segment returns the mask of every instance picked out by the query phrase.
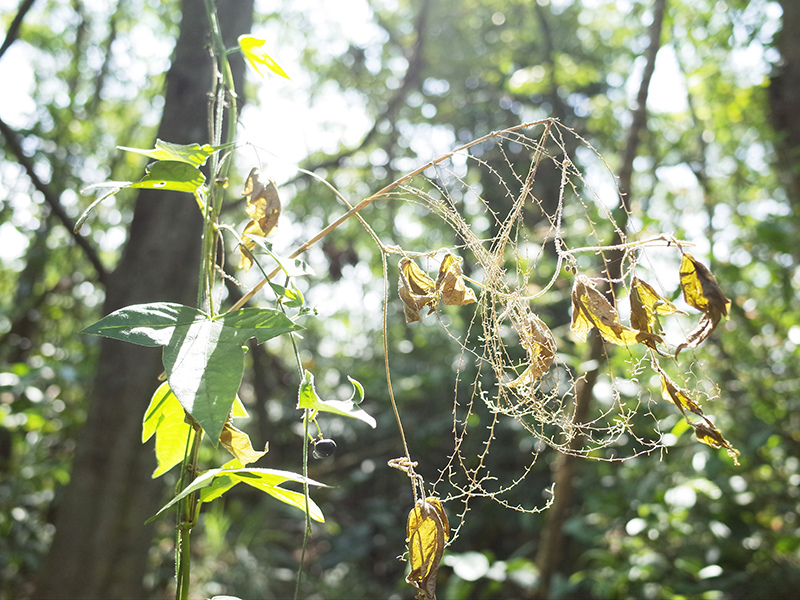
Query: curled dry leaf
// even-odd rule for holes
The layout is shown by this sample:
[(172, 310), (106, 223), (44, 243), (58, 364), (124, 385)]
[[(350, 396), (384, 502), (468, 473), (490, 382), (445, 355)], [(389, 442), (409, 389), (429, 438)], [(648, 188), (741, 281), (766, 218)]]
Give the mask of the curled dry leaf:
[(556, 353), (556, 342), (546, 324), (528, 308), (527, 304), (517, 301), (508, 312), (512, 324), (519, 336), (521, 345), (526, 349), (528, 356), (528, 365), (521, 375), (505, 385), (506, 387), (513, 388), (526, 384), (531, 384), (544, 375), (553, 363)]
[[(687, 422), (693, 427), (698, 440), (714, 448), (725, 448), (727, 452), (734, 460), (734, 464), (739, 465), (737, 457), (741, 454), (723, 437), (721, 433), (705, 415), (698, 404), (690, 398), (689, 392), (676, 386), (665, 373), (661, 371), (662, 397), (678, 406)], [(702, 418), (703, 422), (696, 423), (690, 420), (686, 413), (687, 410)]]
[(713, 274), (702, 264), (697, 261), (686, 252), (683, 256), (680, 268), (680, 283), (685, 301), (693, 307), (703, 312), (703, 316), (695, 329), (687, 337), (686, 341), (678, 346), (675, 353), (676, 357), (684, 348), (695, 348), (710, 335), (723, 316), (727, 316), (731, 303), (723, 294)]
[(427, 305), (430, 312), (438, 301), (435, 291), (436, 286), (434, 281), (410, 259), (404, 258), (400, 260), (399, 294), (404, 304), (406, 321), (410, 323), (421, 320), (419, 312)]
[(246, 212), (251, 220), (246, 225), (242, 235), (244, 244), (246, 250), (241, 250), (241, 257), (239, 267), (246, 270), (252, 266), (252, 260), (250, 254), (257, 244), (251, 239), (244, 239), (248, 237), (267, 237), (276, 226), (281, 212), (281, 205), (279, 195), (275, 184), (271, 179), (264, 183), (260, 178), (260, 172), (258, 168), (253, 168), (246, 181), (242, 196), (246, 196)]
[(476, 302), (476, 297), (474, 291), (466, 286), (464, 280), (461, 266), (463, 259), (447, 252), (440, 266), (439, 273), (435, 285), (436, 290), (441, 294), (441, 298), (445, 305), (455, 305), (460, 306)]
[(601, 292), (594, 288), (585, 277), (579, 276), (576, 280), (572, 293), (573, 312), (571, 325), (570, 329), (578, 340), (585, 341), (592, 328), (597, 328), (603, 338), (607, 341), (615, 344), (628, 346), (638, 343), (655, 343), (661, 340), (660, 336), (648, 331), (633, 329), (624, 325), (620, 321), (616, 310)]
[(256, 461), (267, 453), (269, 447), (265, 447), (264, 451), (258, 451), (254, 450), (248, 435), (230, 424), (229, 421), (224, 424), (220, 437), (220, 442), (243, 466)]
[(675, 313), (683, 313), (674, 304), (657, 293), (650, 285), (635, 276), (632, 281), (630, 296), (631, 311), (630, 322), (632, 328), (653, 334), (656, 338), (643, 342), (649, 347), (655, 350), (664, 357), (668, 355), (658, 347), (655, 341), (661, 341), (661, 328), (657, 315), (667, 315)]
[(436, 575), (444, 550), (445, 544), (449, 537), (449, 523), (441, 501), (437, 498), (424, 498), (419, 500), (409, 514), (407, 526), (407, 539), (409, 558), (411, 570), (405, 580), (419, 589), (417, 599), (435, 600), (436, 582)]
[(699, 405), (693, 400), (689, 396), (687, 391), (677, 387), (664, 373), (661, 374), (662, 392), (662, 398), (673, 403), (681, 410), (682, 414), (686, 417), (686, 409), (699, 416), (703, 417), (704, 415)]
[(728, 454), (733, 460), (735, 465), (739, 466), (738, 457), (741, 453), (731, 446), (729, 442), (724, 438), (718, 429), (708, 422), (705, 424), (701, 423), (693, 424), (695, 430), (695, 434), (698, 440), (714, 448), (725, 448)]
[(464, 305), (476, 302), (475, 293), (465, 285), (461, 267), (462, 259), (448, 252), (440, 265), (439, 273), (436, 282), (430, 277), (409, 258), (402, 258), (399, 263), (400, 274), (398, 288), (398, 293), (404, 304), (406, 322), (411, 323), (421, 320), (419, 312), (425, 307), (429, 307), (429, 313), (434, 310), (441, 299), (446, 305)]

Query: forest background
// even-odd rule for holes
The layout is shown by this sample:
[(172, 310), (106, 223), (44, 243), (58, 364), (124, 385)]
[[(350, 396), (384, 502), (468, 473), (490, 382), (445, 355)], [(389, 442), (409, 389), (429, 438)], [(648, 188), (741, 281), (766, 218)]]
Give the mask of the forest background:
[[(800, 6), (794, 1), (449, 0), (353, 2), (219, 2), (229, 42), (249, 30), (264, 39), (291, 79), (247, 77), (239, 137), (232, 197), (254, 165), (278, 183), (284, 208), (274, 247), (291, 250), (337, 216), (343, 207), (323, 184), (296, 171), (299, 164), (356, 201), (462, 143), (523, 122), (553, 117), (588, 141), (617, 175), (631, 159), (630, 188), (624, 189), (633, 225), (645, 237), (666, 232), (694, 244), (691, 253), (711, 268), (732, 304), (728, 317), (692, 356), (690, 368), (716, 384), (717, 397), (702, 404), (740, 454), (738, 462), (685, 434), (677, 409), (638, 389), (630, 430), (656, 447), (626, 434), (588, 459), (567, 460), (508, 418), (493, 431), (491, 476), (508, 483), (527, 472), (508, 503), (542, 508), (557, 478), (554, 507), (542, 512), (516, 512), (487, 497), (473, 497), (439, 571), (439, 591), (443, 598), (551, 597), (618, 598), (787, 598), (800, 587), (800, 413), (800, 300), (800, 37)], [(6, 38), (0, 49), (0, 127), (3, 140), (0, 185), (0, 597), (162, 597), (173, 586), (171, 521), (142, 525), (168, 498), (171, 486), (150, 479), (155, 463), (151, 446), (141, 446), (141, 418), (161, 369), (157, 350), (100, 345), (79, 331), (122, 304), (193, 297), (199, 224), (180, 198), (149, 198), (123, 192), (100, 206), (78, 235), (72, 226), (92, 199), (79, 191), (93, 182), (140, 179), (147, 160), (115, 147), (151, 148), (156, 137), (179, 143), (206, 142), (206, 23), (197, 2), (0, 1)], [(319, 319), (304, 323), (304, 364), (313, 365), (319, 389), (340, 397), (350, 374), (366, 388), (364, 406), (380, 423), (375, 430), (334, 418), (324, 425), (339, 447), (333, 458), (311, 463), (310, 476), (334, 487), (314, 492), (328, 520), (316, 529), (305, 558), (304, 597), (364, 598), (410, 597), (403, 554), (406, 516), (413, 502), (405, 475), (385, 465), (402, 454), (386, 389), (382, 337), (383, 284), (380, 255), (357, 221), (351, 220), (306, 253), (317, 278), (298, 282)], [(227, 593), (242, 597), (292, 597), (304, 525), (298, 511), (238, 488), (202, 514), (194, 559), (197, 596)], [(427, 481), (436, 481), (455, 450), (453, 401), (459, 349), (451, 334), (468, 331), (467, 316), (447, 310), (448, 332), (431, 316), (408, 326), (398, 296), (391, 290), (388, 322), (393, 381), (406, 432)], [(296, 374), (278, 345), (252, 348), (241, 396), (251, 415), (245, 426), (256, 444), (270, 443), (265, 465), (300, 470), (303, 439), (297, 432)], [(457, 245), (451, 232), (417, 206), (387, 202), (372, 205), (363, 215), (382, 240), (422, 251)], [(483, 163), (496, 169), (480, 180), (484, 196), (502, 198), (505, 158), (486, 152)], [(626, 387), (613, 378), (614, 360), (599, 369), (592, 400), (599, 405)], [(564, 302), (546, 309), (555, 326), (569, 324), (568, 285)], [(243, 202), (231, 202), (227, 220), (238, 227), (246, 221)], [(648, 50), (658, 51), (646, 96), (637, 95), (649, 65)], [(580, 363), (584, 348), (572, 341), (558, 351)], [(463, 503), (445, 503), (454, 525), (460, 524)], [(169, 93), (178, 94), (179, 111), (168, 115)], [(476, 413), (473, 432), (489, 422)]]

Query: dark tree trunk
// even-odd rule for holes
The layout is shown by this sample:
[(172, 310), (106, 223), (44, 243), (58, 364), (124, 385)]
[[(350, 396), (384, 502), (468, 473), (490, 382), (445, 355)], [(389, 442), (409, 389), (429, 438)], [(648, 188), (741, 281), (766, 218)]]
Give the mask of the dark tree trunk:
[[(540, 576), (539, 585), (532, 595), (536, 598), (550, 598), (554, 576), (563, 570), (564, 549), (567, 542), (564, 528), (572, 510), (579, 473), (579, 458), (572, 454), (560, 454), (552, 465), (555, 494), (553, 504), (546, 514), (546, 521), (536, 558)], [(650, 83), (655, 67), (656, 56), (661, 46), (662, 28), (668, 0), (653, 0), (653, 20), (649, 29), (649, 45), (646, 55), (647, 60), (628, 132), (619, 175), (619, 188), (621, 204), (615, 216), (618, 229), (609, 245), (614, 246), (623, 242), (628, 225), (628, 217), (631, 206), (633, 166), (640, 141), (647, 129), (647, 101)], [(589, 415), (591, 400), (600, 370), (607, 361), (603, 340), (595, 329), (590, 338), (590, 348), (586, 362), (592, 361), (598, 365), (581, 379), (575, 393), (574, 418), (575, 423), (584, 423)], [(609, 301), (614, 301), (614, 292), (622, 275), (622, 250), (608, 251), (604, 259), (608, 283)], [(570, 451), (578, 450), (584, 442), (578, 435), (570, 444)]]
[[(141, 445), (141, 419), (163, 368), (158, 350), (102, 339), (99, 362), (89, 405), (87, 421), (77, 447), (70, 482), (57, 509), (55, 538), (37, 582), (36, 596), (42, 598), (140, 598), (144, 596), (143, 582), (153, 530), (143, 524), (157, 509), (164, 491), (161, 482), (150, 479), (155, 466), (152, 449)], [(132, 304), (156, 301), (172, 301), (192, 305), (196, 302), (202, 218), (192, 197), (186, 194), (143, 189), (137, 199), (130, 234), (119, 264), (107, 283), (104, 313)], [(208, 21), (201, 0), (183, 0), (180, 32), (167, 80), (165, 108), (157, 137), (175, 143), (207, 142), (207, 96), (212, 80), (212, 65), (208, 50)], [(249, 32), (252, 21), (253, 0), (222, 0), (218, 7), (222, 29), (228, 47), (234, 44), (238, 35)], [(233, 61), (235, 79), (242, 80), (243, 63)]]
[(780, 170), (789, 199), (795, 223), (800, 223), (800, 120), (798, 116), (800, 112), (800, 37), (798, 33), (800, 26), (800, 3), (795, 0), (780, 0), (783, 11), (782, 29), (776, 37), (776, 46), (782, 57), (771, 78), (769, 96), (772, 122), (779, 138), (776, 147)]

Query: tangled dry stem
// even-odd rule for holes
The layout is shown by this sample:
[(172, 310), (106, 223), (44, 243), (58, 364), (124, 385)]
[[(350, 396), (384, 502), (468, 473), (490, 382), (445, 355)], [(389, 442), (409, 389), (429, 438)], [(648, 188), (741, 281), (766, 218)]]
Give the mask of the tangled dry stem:
[[(596, 150), (572, 130), (550, 119), (487, 135), (436, 160), (371, 197), (419, 204), (440, 217), (456, 236), (455, 245), (462, 252), (470, 284), (476, 286), (479, 297), (464, 334), (454, 335), (440, 312), (439, 321), (462, 349), (454, 387), (453, 418), (454, 450), (434, 487), (449, 484), (449, 498), (464, 501), (463, 517), (472, 498), (489, 497), (515, 510), (538, 511), (549, 505), (548, 495), (532, 505), (505, 498), (527, 477), (543, 447), (602, 460), (616, 460), (662, 448), (655, 424), (647, 436), (634, 431), (632, 420), (637, 413), (651, 414), (646, 408), (652, 395), (647, 386), (638, 384), (653, 356), (643, 346), (618, 348), (622, 361), (606, 361), (603, 392), (594, 412), (585, 420), (576, 420), (573, 398), (588, 366), (573, 358), (581, 352), (568, 337), (570, 286), (577, 276), (602, 274), (607, 254), (614, 251), (623, 253), (623, 281), (631, 277), (648, 247), (681, 244), (666, 235), (631, 242), (615, 221), (611, 208), (624, 207), (613, 184), (613, 199), (605, 198), (576, 166), (576, 153), (595, 178), (600, 172), (613, 182), (610, 169)], [(491, 450), (495, 441), (509, 433), (504, 418), (529, 432), (535, 441), (527, 447), (518, 478), (508, 482), (498, 481), (492, 474)], [(381, 246), (383, 252), (411, 257), (436, 256), (437, 250)], [(505, 197), (489, 197), (482, 182), (488, 179)], [(612, 246), (603, 243), (603, 236), (623, 241)], [(550, 178), (550, 185), (538, 186), (539, 176)]]

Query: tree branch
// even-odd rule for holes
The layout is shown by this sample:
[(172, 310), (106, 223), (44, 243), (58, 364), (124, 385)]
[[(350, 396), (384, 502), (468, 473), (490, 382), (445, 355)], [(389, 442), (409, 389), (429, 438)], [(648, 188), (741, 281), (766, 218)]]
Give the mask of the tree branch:
[(95, 248), (83, 237), (74, 232), (74, 223), (61, 205), (59, 195), (39, 178), (35, 171), (33, 160), (24, 153), (18, 141), (18, 134), (0, 118), (0, 130), (7, 142), (6, 147), (15, 157), (20, 165), (25, 169), (26, 173), (36, 189), (41, 193), (54, 214), (68, 230), (78, 246), (83, 250), (87, 258), (94, 268), (99, 282), (106, 285), (108, 273), (103, 265)]
[(406, 57), (408, 65), (401, 84), (377, 116), (372, 127), (357, 145), (332, 156), (326, 158), (315, 164), (306, 166), (307, 171), (315, 171), (340, 165), (342, 160), (365, 148), (372, 140), (377, 133), (380, 125), (383, 121), (392, 117), (413, 87), (419, 82), (419, 75), (423, 65), (423, 53), (430, 9), (431, 0), (423, 2), (415, 22), (415, 30), (416, 36), (414, 44)]
[(0, 46), (0, 59), (4, 54), (17, 38), (25, 16), (32, 6), (35, 0), (22, 0), (16, 16), (10, 25), (2, 46)]

